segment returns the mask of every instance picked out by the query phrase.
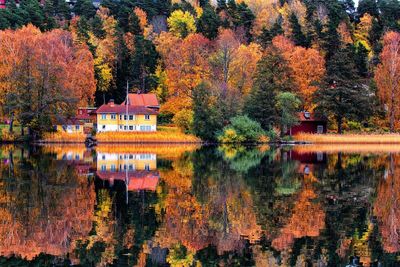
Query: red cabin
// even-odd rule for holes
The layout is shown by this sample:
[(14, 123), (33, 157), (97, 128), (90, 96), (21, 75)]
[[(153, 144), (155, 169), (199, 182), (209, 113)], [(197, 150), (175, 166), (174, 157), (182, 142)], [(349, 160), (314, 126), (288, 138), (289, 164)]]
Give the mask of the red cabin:
[(325, 134), (327, 131), (327, 120), (324, 118), (316, 116), (314, 113), (306, 112), (300, 112), (299, 114), (298, 112), (299, 120), (299, 124), (290, 128), (287, 134), (291, 135), (295, 135), (299, 133)]

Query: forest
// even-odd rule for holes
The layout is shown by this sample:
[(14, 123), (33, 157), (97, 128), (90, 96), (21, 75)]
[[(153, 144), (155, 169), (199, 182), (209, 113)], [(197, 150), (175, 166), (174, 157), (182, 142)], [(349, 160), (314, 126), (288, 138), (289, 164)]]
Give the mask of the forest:
[(125, 97), (127, 83), (131, 92), (156, 93), (161, 103), (159, 124), (174, 124), (187, 133), (192, 133), (204, 140), (258, 141), (262, 136), (273, 138), (297, 123), (296, 112), (308, 111), (328, 117), (330, 130), (340, 133), (347, 131), (370, 132), (396, 132), (399, 128), (400, 108), (400, 2), (396, 0), (360, 0), (357, 5), (351, 0), (200, 0), (196, 1), (174, 0), (103, 0), (97, 9), (90, 0), (78, 0), (73, 7), (60, 0), (22, 0), (17, 3), (12, 0), (0, 12), (0, 96), (1, 115), (39, 135), (47, 131), (58, 120), (73, 115), (78, 105), (99, 106), (111, 99), (121, 104)]

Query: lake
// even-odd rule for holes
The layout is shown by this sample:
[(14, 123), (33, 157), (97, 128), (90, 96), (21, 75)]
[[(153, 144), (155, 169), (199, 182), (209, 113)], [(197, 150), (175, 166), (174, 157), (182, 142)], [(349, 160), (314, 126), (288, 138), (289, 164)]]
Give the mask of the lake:
[(235, 147), (157, 146), (104, 145), (88, 150), (84, 146), (0, 147), (0, 266), (280, 266), (400, 266), (400, 146), (325, 145), (321, 146), (269, 147)]

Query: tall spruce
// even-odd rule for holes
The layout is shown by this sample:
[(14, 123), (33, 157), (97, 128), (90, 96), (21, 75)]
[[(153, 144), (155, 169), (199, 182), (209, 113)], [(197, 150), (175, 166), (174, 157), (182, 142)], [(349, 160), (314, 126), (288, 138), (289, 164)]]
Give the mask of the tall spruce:
[(295, 44), (298, 46), (308, 47), (309, 46), (309, 42), (306, 36), (303, 32), (300, 24), (297, 17), (294, 13), (292, 13), (289, 18), (289, 20), (292, 32), (292, 38)]
[(343, 124), (345, 120), (362, 120), (368, 118), (371, 114), (371, 103), (373, 103), (371, 93), (368, 86), (362, 84), (362, 83), (353, 59), (354, 57), (353, 52), (354, 50), (350, 47), (339, 49), (327, 62), (327, 73), (326, 77), (315, 95), (315, 103), (317, 106), (316, 111), (321, 114), (327, 116), (332, 116), (335, 120), (338, 133), (342, 133)]
[(270, 129), (278, 122), (278, 116), (276, 106), (276, 95), (280, 92), (290, 91), (293, 84), (289, 69), (285, 60), (274, 50), (270, 49), (258, 63), (253, 87), (245, 103), (244, 112), (251, 118), (260, 123), (264, 130)]

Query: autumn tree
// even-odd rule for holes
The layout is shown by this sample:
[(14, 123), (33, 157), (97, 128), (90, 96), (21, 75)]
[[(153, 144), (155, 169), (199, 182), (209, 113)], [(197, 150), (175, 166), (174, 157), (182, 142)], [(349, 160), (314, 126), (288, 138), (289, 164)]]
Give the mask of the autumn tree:
[(164, 60), (167, 77), (168, 92), (169, 98), (162, 109), (167, 110), (174, 114), (184, 108), (190, 108), (192, 103), (193, 91), (203, 80), (208, 80), (210, 73), (210, 65), (208, 59), (210, 52), (210, 40), (199, 34), (192, 34), (183, 40), (182, 40), (168, 33), (160, 35), (156, 41), (158, 50)]
[(278, 36), (273, 39), (272, 43), (280, 52), (287, 62), (293, 76), (293, 80), (296, 87), (293, 89), (300, 97), (303, 102), (303, 109), (312, 111), (314, 107), (312, 100), (313, 95), (317, 88), (317, 83), (321, 81), (325, 73), (325, 60), (318, 50), (311, 48), (306, 48), (294, 45), (290, 40), (283, 36)]
[(31, 134), (35, 137), (45, 131), (50, 130), (52, 125), (72, 113), (77, 104), (86, 104), (92, 101), (96, 83), (94, 79), (93, 64), (93, 58), (86, 45), (74, 45), (71, 34), (65, 31), (58, 30), (42, 33), (34, 26), (30, 25), (16, 31), (9, 30), (0, 32), (0, 40), (2, 48), (0, 59), (0, 91), (2, 101), (10, 100), (2, 103), (3, 107), (8, 110), (11, 119), (16, 118), (21, 125), (28, 128)]
[(379, 96), (381, 100), (388, 112), (389, 123), (391, 132), (395, 131), (395, 122), (399, 116), (399, 110), (400, 76), (400, 34), (396, 32), (387, 32), (384, 37), (384, 45), (383, 50), (380, 56), (381, 62), (378, 66), (375, 72), (375, 78), (379, 92)]
[(168, 19), (168, 24), (170, 32), (179, 37), (184, 38), (190, 34), (196, 32), (196, 26), (194, 17), (187, 11), (177, 10), (173, 12), (172, 12), (170, 17)]

